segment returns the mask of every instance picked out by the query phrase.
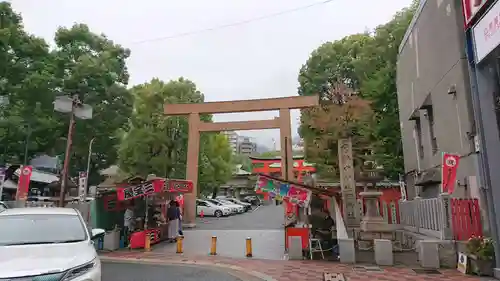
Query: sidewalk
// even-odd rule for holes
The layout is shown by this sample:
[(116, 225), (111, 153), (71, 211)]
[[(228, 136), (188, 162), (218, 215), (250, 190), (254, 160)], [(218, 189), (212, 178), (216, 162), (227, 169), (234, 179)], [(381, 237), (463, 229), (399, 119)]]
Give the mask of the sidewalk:
[(475, 277), (463, 275), (455, 270), (444, 269), (438, 271), (442, 274), (417, 274), (411, 268), (393, 267), (388, 267), (380, 268), (371, 266), (351, 265), (337, 263), (318, 261), (283, 261), (267, 260), (245, 259), (232, 259), (220, 257), (202, 256), (187, 256), (175, 254), (132, 251), (125, 252), (103, 253), (101, 255), (103, 261), (130, 262), (164, 264), (184, 264), (189, 265), (212, 266), (240, 271), (246, 274), (252, 275), (266, 281), (315, 281), (324, 280), (324, 273), (341, 273), (345, 275), (345, 280), (354, 281), (368, 280), (387, 281), (427, 281), (431, 280), (452, 281), (474, 281), (485, 280)]

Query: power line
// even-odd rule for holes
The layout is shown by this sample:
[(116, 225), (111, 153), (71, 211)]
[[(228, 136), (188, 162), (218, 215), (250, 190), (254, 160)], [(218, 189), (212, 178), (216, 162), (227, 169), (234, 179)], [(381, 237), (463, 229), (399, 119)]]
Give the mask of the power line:
[(308, 9), (317, 6), (326, 4), (335, 1), (333, 0), (324, 0), (324, 1), (311, 4), (304, 6), (299, 7), (286, 10), (271, 14), (261, 16), (241, 21), (212, 27), (204, 29), (189, 31), (175, 34), (168, 36), (159, 37), (155, 38), (132, 42), (132, 44), (140, 44), (161, 41), (168, 40), (176, 38), (185, 37), (212, 31), (234, 27), (244, 25), (258, 21), (264, 20), (280, 16), (299, 11)]

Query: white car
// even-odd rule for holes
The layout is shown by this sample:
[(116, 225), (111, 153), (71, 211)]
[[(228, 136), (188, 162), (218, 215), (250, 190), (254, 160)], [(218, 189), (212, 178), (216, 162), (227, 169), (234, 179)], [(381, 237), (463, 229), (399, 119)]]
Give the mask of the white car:
[(204, 216), (213, 216), (217, 217), (228, 216), (232, 214), (232, 213), (229, 207), (221, 206), (216, 205), (208, 201), (202, 200), (197, 199), (196, 202), (197, 215), (201, 217), (201, 212), (203, 211)]
[(225, 198), (224, 200), (231, 202), (235, 204), (243, 206), (245, 209), (245, 211), (248, 211), (252, 209), (252, 205), (249, 203), (243, 202), (235, 198)]
[(243, 206), (235, 204), (229, 201), (227, 201), (223, 199), (208, 199), (207, 201), (211, 202), (215, 204), (219, 203), (220, 204), (223, 206), (229, 207), (233, 213), (243, 213), (245, 212), (245, 208)]
[(89, 231), (79, 211), (69, 208), (12, 208), (0, 212), (0, 273), (0, 280), (47, 280), (70, 281), (101, 281), (101, 263), (94, 246), (93, 240), (106, 234), (103, 229), (95, 229)]

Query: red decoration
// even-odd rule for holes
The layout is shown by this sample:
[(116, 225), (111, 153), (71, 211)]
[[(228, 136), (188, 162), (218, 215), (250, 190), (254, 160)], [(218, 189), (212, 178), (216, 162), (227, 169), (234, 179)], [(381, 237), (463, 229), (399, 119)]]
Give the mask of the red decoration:
[(32, 166), (21, 166), (20, 171), (18, 183), (18, 186), (16, 194), (16, 200), (27, 200), (27, 197), (29, 189), (30, 181), (32, 173)]
[(170, 179), (169, 181), (168, 179), (168, 186), (166, 186), (165, 191), (172, 192), (177, 193), (175, 192), (186, 193), (191, 193), (193, 190), (193, 182), (189, 180)]
[(117, 190), (117, 197), (119, 201), (128, 200), (149, 195), (156, 193), (162, 192), (164, 187), (164, 180), (159, 179), (155, 180), (149, 181), (137, 185)]
[(452, 194), (454, 190), (457, 172), (460, 158), (460, 156), (452, 154), (447, 153), (443, 153), (442, 162), (442, 192)]

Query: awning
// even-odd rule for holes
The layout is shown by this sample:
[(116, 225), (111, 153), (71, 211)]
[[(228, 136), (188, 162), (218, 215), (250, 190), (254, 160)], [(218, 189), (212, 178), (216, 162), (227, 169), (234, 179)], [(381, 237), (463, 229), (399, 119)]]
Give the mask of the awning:
[(193, 185), (192, 181), (187, 180), (173, 179), (153, 179), (139, 184), (122, 188), (118, 188), (116, 192), (117, 194), (117, 199), (121, 201), (126, 200), (132, 200), (132, 199), (150, 195), (157, 193), (167, 192), (172, 193), (191, 193), (193, 190)]

